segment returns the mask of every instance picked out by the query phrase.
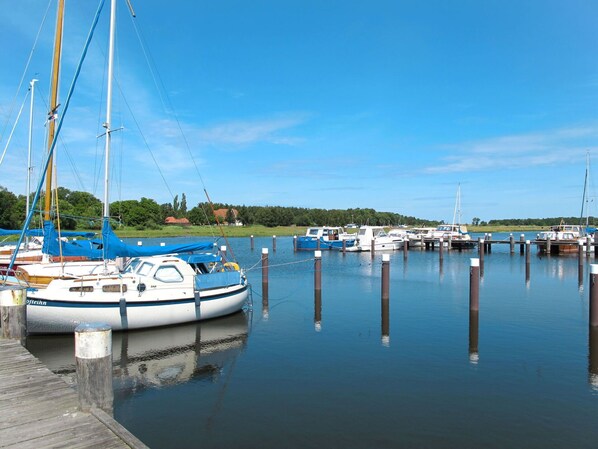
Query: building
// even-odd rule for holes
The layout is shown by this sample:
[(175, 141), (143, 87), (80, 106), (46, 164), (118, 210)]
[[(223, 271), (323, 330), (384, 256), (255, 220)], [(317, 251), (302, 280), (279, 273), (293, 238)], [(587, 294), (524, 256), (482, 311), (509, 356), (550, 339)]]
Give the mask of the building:
[(219, 223), (237, 226), (242, 226), (242, 222), (238, 219), (239, 214), (237, 210), (233, 208), (231, 210), (235, 220), (234, 221), (233, 223), (228, 223), (226, 219), (227, 214), (229, 209), (225, 208), (221, 208), (221, 209), (214, 210), (214, 214), (217, 218), (219, 222)]
[(170, 216), (172, 217), (167, 217), (165, 220), (165, 224), (167, 225), (186, 226), (190, 226), (191, 224), (187, 218), (182, 218), (178, 219), (174, 217)]

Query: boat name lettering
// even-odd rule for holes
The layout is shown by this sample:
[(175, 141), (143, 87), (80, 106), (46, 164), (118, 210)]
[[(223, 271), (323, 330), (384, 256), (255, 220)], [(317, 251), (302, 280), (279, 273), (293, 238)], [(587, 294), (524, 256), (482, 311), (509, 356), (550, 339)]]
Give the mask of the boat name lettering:
[(30, 305), (39, 305), (43, 306), (47, 305), (47, 303), (46, 301), (30, 299), (27, 299), (27, 304)]

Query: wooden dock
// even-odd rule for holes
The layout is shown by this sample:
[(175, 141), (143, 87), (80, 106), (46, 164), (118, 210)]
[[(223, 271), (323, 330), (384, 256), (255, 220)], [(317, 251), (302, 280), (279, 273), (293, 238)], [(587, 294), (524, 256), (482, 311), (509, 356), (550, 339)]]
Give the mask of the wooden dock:
[(76, 391), (46, 367), (23, 347), (18, 341), (0, 339), (0, 448), (40, 449), (45, 448), (148, 448), (103, 410), (95, 409), (88, 413), (78, 411), (78, 396)]

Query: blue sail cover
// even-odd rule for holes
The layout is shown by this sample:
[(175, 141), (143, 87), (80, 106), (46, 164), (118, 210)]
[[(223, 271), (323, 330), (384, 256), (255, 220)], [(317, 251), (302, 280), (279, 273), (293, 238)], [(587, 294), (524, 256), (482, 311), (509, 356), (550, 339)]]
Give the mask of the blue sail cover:
[[(93, 240), (78, 240), (64, 241), (59, 238), (65, 235), (63, 232), (59, 235), (51, 221), (44, 221), (44, 238), (42, 250), (43, 253), (53, 256), (78, 257), (84, 257), (91, 260), (98, 260), (102, 259), (101, 241)], [(95, 233), (85, 233), (69, 232), (70, 236), (89, 236), (93, 237)]]
[(114, 259), (117, 257), (133, 257), (183, 253), (197, 251), (212, 250), (215, 244), (212, 242), (199, 242), (176, 245), (154, 246), (133, 246), (123, 243), (114, 233), (107, 219), (104, 219), (102, 229), (102, 236), (104, 255), (104, 259)]
[[(95, 233), (91, 232), (66, 231), (62, 231), (60, 235), (67, 237), (81, 237), (90, 238), (94, 237)], [(44, 229), (28, 229), (25, 234), (29, 236), (44, 236)], [(10, 230), (0, 229), (0, 236), (16, 235), (20, 235), (22, 232), (22, 230)]]

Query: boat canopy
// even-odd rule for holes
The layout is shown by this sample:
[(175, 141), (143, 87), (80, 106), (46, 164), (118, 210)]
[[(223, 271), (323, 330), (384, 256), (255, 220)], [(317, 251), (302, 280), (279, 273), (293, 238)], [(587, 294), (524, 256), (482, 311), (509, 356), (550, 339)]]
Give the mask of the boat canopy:
[[(91, 232), (77, 231), (61, 231), (61, 236), (68, 237), (78, 237), (91, 238), (95, 236), (95, 233)], [(26, 235), (31, 236), (45, 236), (45, 233), (43, 229), (30, 229), (26, 231)], [(0, 236), (17, 235), (21, 234), (22, 230), (12, 230), (0, 229)]]
[(209, 250), (213, 249), (215, 244), (212, 242), (197, 242), (175, 245), (153, 246), (135, 246), (129, 245), (121, 241), (114, 233), (108, 221), (108, 219), (104, 218), (102, 229), (102, 238), (104, 255), (104, 259), (114, 259), (118, 257), (133, 257), (184, 253), (188, 252)]
[[(61, 232), (59, 236), (51, 220), (48, 220), (44, 222), (43, 233), (44, 237), (42, 252), (52, 256), (76, 256), (85, 257), (91, 260), (98, 260), (102, 258), (102, 242), (98, 240), (75, 240), (65, 241), (60, 238), (65, 234)], [(88, 236), (93, 237), (95, 233), (73, 233), (78, 236)]]

